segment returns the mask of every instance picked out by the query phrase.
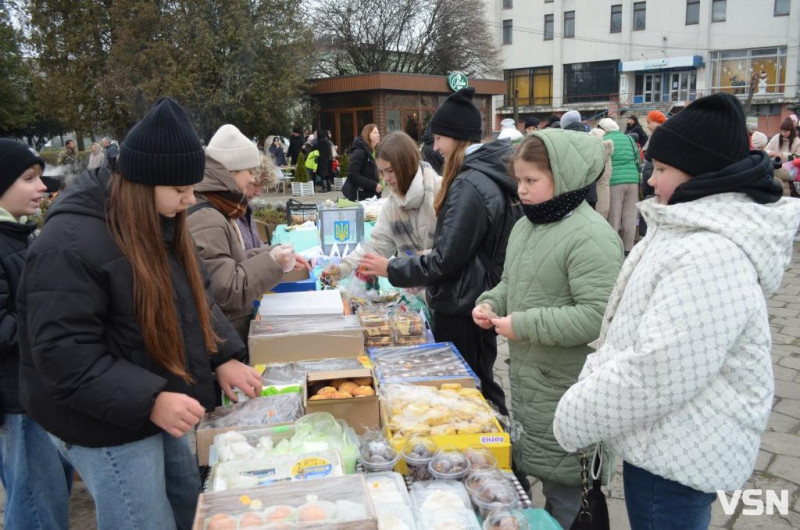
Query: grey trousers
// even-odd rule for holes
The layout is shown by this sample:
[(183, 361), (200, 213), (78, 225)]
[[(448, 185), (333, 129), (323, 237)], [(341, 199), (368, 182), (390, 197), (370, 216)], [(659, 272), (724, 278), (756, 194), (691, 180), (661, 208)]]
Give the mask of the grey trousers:
[(608, 221), (611, 225), (621, 236), (625, 252), (629, 252), (633, 248), (638, 220), (638, 213), (636, 205), (639, 201), (639, 188), (637, 184), (619, 184), (610, 186), (610, 209)]
[(568, 486), (548, 481), (542, 481), (543, 493), (546, 499), (545, 508), (550, 515), (566, 530), (568, 530), (576, 518), (581, 505), (582, 497), (582, 490), (580, 486)]

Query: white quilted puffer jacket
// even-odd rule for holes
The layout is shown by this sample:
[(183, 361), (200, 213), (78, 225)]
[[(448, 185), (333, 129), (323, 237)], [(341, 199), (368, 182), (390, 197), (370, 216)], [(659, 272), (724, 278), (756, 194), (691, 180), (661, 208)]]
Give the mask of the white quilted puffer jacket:
[(610, 298), (595, 353), (589, 355), (578, 382), (559, 401), (554, 424), (555, 437), (564, 448), (571, 451), (604, 441), (609, 448), (633, 465), (704, 492), (739, 489), (752, 472), (771, 407), (774, 389), (771, 356), (771, 341), (765, 297), (775, 291), (791, 258), (793, 237), (800, 222), (800, 199), (784, 198), (775, 204), (760, 205), (741, 193), (725, 193), (665, 207), (651, 199), (638, 205), (648, 224), (648, 235), (636, 245), (624, 265)]

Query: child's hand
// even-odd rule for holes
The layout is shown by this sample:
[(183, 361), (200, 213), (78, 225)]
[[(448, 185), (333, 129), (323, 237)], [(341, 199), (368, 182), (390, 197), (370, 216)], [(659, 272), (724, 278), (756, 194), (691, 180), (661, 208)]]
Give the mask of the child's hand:
[(474, 308), (472, 312), (473, 321), (474, 321), (476, 325), (484, 329), (491, 329), (493, 325), (490, 317), (495, 316), (490, 305), (486, 303), (482, 303)]
[(511, 340), (516, 340), (517, 338), (513, 331), (511, 320), (511, 315), (504, 317), (496, 317), (491, 319), (491, 323), (494, 325), (496, 333), (505, 337)]
[(162, 391), (156, 397), (150, 416), (150, 421), (175, 438), (180, 438), (194, 427), (204, 415), (205, 409), (197, 400), (185, 394), (172, 392)]
[(237, 398), (235, 393), (233, 387), (240, 389), (246, 395), (251, 398), (257, 397), (262, 388), (262, 382), (261, 377), (256, 369), (244, 364), (237, 360), (233, 359), (224, 363), (216, 368), (216, 374), (219, 385), (224, 392), (232, 401), (236, 402)]

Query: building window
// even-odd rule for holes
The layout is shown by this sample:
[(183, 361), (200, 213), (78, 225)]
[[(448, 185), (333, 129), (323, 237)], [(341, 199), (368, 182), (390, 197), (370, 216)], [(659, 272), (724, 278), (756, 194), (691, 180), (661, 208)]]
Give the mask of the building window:
[(622, 28), (622, 5), (611, 5), (610, 33), (617, 33), (621, 32)]
[(700, 4), (700, 0), (687, 0), (686, 13), (686, 25), (695, 25), (699, 23)]
[(726, 10), (727, 0), (712, 0), (712, 22), (722, 22), (726, 20)]
[(564, 64), (564, 87), (565, 101), (569, 103), (598, 101), (608, 101), (612, 94), (618, 94), (619, 88), (619, 60), (586, 63)]
[(544, 16), (544, 40), (552, 40), (554, 37), (554, 14), (549, 14)]
[(757, 76), (754, 95), (779, 95), (784, 93), (786, 73), (786, 47), (744, 50), (732, 50), (711, 52), (712, 92), (721, 91), (733, 94), (745, 96), (748, 92), (751, 75)]
[(790, 0), (775, 0), (774, 9), (774, 16), (786, 16), (790, 14)]
[(509, 70), (504, 71), (507, 88), (504, 105), (513, 106), (513, 98), (516, 91), (517, 104), (521, 106), (542, 105), (552, 105), (552, 66)]
[(503, 45), (508, 45), (512, 44), (512, 33), (513, 29), (512, 24), (512, 20), (503, 20)]
[(564, 14), (564, 38), (573, 38), (575, 35), (575, 11), (565, 11)]
[(509, 9), (513, 8), (513, 0), (503, 0), (503, 5), (502, 3), (503, 9)]
[(554, 0), (544, 0), (546, 4), (547, 3), (553, 3)]
[(633, 29), (634, 31), (646, 29), (646, 2), (635, 2), (633, 5)]

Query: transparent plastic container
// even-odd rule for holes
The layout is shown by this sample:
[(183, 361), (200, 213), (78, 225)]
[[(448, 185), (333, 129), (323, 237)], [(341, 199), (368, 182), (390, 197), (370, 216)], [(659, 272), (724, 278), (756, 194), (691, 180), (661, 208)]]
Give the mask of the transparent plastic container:
[(464, 479), (464, 484), (471, 496), (482, 486), (491, 482), (498, 482), (502, 483), (507, 481), (503, 473), (497, 469), (484, 469), (482, 470), (471, 470), (467, 477)]
[(383, 438), (372, 438), (365, 441), (362, 446), (360, 453), (360, 461), (366, 472), (374, 472), (391, 471), (394, 467), (400, 457), (399, 453), (392, 445), (389, 441)]
[(408, 473), (415, 481), (430, 480), (432, 476), (428, 468), (429, 464), (433, 458), (438, 448), (431, 438), (425, 437), (411, 437), (404, 445), (402, 451), (402, 455), (408, 469)]
[(489, 512), (496, 509), (501, 508), (511, 509), (517, 507), (519, 500), (519, 495), (515, 487), (507, 481), (502, 482), (489, 482), (479, 487), (471, 497), (472, 502), (478, 507), (482, 518), (486, 518)]
[(531, 530), (530, 525), (522, 512), (518, 510), (512, 509), (499, 508), (490, 511), (484, 520), (483, 526), (483, 530)]
[(470, 462), (470, 469), (473, 470), (497, 469), (497, 460), (490, 448), (480, 444), (471, 446), (465, 450), (465, 455)]
[(466, 477), (470, 470), (470, 464), (463, 452), (453, 448), (438, 449), (428, 466), (429, 471), (435, 479), (446, 480), (460, 480)]

